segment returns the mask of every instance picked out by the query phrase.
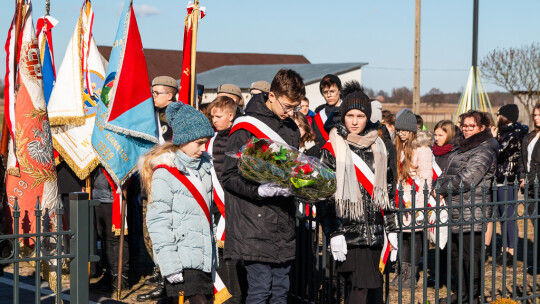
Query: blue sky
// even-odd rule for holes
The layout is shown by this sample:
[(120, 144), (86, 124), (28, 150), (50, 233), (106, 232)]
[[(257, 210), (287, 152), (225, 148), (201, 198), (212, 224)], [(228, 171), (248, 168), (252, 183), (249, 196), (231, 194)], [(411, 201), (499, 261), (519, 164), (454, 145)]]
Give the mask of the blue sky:
[[(200, 4), (207, 7), (207, 16), (200, 22), (198, 46), (198, 51), (303, 54), (313, 63), (368, 62), (363, 73), (363, 84), (375, 90), (382, 89), (388, 91), (395, 87), (413, 87), (414, 23), (415, 0), (344, 1), (284, 0), (263, 1), (259, 0), (202, 0)], [(423, 94), (435, 87), (447, 92), (458, 92), (465, 86), (471, 64), (473, 0), (454, 0), (450, 1), (424, 0), (422, 4), (421, 43), (421, 90)], [(491, 50), (498, 48), (518, 47), (540, 41), (540, 0), (505, 1), (501, 0), (481, 0), (479, 23), (479, 61)], [(183, 36), (183, 22), (186, 12), (187, 1), (171, 0), (133, 0), (144, 48), (181, 49)], [(60, 21), (53, 31), (55, 59), (59, 67), (79, 13), (82, 0), (51, 0), (51, 15)], [(112, 45), (124, 0), (92, 0), (95, 17), (93, 34), (98, 45)], [(0, 72), (3, 78), (5, 71), (5, 54), (3, 47), (13, 14), (14, 0), (0, 0), (0, 41), (2, 48), (0, 55)], [(34, 21), (45, 13), (45, 0), (34, 0)], [(503, 90), (484, 80), (488, 91)]]

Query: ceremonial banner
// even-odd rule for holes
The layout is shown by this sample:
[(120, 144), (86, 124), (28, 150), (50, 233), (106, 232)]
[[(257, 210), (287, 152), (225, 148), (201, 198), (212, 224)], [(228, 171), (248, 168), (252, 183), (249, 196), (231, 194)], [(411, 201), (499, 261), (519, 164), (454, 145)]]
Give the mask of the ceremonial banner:
[(81, 181), (85, 179), (95, 168), (100, 163), (92, 147), (91, 142), (92, 133), (94, 128), (97, 105), (103, 85), (105, 72), (97, 46), (92, 35), (93, 12), (90, 1), (85, 0), (80, 11), (80, 15), (69, 43), (61, 66), (58, 74), (58, 78), (52, 92), (50, 100), (47, 106), (51, 121), (54, 147)]
[(158, 142), (157, 137), (158, 132), (156, 123), (149, 79), (142, 44), (131, 1), (127, 1), (123, 11), (110, 57), (107, 71), (107, 75), (98, 107), (94, 131), (92, 137), (92, 144), (100, 161), (117, 185), (122, 185), (134, 170), (138, 157), (150, 149)]
[[(38, 42), (34, 30), (31, 12), (31, 3), (23, 5), (22, 14), (22, 29), (18, 38), (9, 36), (6, 46), (10, 51), (8, 61), (18, 57), (18, 80), (11, 69), (17, 66), (10, 66), (6, 77), (9, 81), (10, 89), (16, 84), (17, 90), (13, 90), (14, 96), (10, 96), (9, 109), (6, 113), (13, 127), (10, 131), (13, 135), (12, 141), (13, 145), (8, 156), (8, 163), (13, 165), (8, 169), (6, 177), (6, 191), (9, 202), (12, 206), (17, 198), (21, 214), (20, 232), (29, 233), (35, 233), (36, 224), (33, 217), (37, 196), (40, 196), (42, 210), (48, 209), (51, 216), (57, 205), (57, 179), (53, 156), (53, 150), (49, 124), (43, 90), (43, 77), (39, 54)], [(11, 44), (13, 38), (20, 43), (18, 48)]]
[(195, 101), (192, 105), (191, 100), (196, 100), (197, 95), (195, 79), (195, 59), (196, 53), (195, 49), (196, 45), (197, 29), (198, 20), (203, 18), (205, 15), (205, 7), (196, 7), (194, 3), (190, 1), (187, 7), (187, 15), (185, 19), (185, 24), (183, 46), (183, 52), (182, 69), (179, 93), (179, 101), (192, 106), (196, 108)]
[(48, 103), (56, 78), (56, 73), (54, 59), (52, 36), (51, 32), (53, 27), (59, 22), (56, 19), (50, 16), (43, 16), (37, 20), (36, 28), (42, 68), (45, 101)]

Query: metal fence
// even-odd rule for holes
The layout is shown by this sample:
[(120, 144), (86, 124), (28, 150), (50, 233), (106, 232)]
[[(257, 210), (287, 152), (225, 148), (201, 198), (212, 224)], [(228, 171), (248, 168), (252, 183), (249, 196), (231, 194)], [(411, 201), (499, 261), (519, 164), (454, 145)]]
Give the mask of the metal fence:
[[(36, 233), (20, 234), (19, 227), (21, 213), (17, 200), (15, 200), (12, 213), (13, 221), (13, 234), (7, 235), (0, 235), (0, 243), (9, 248), (9, 255), (0, 258), (0, 264), (6, 264), (13, 263), (13, 303), (19, 304), (20, 300), (19, 286), (20, 282), (20, 276), (19, 271), (21, 262), (35, 262), (35, 303), (41, 303), (41, 262), (45, 262), (50, 271), (54, 273), (56, 278), (55, 290), (56, 296), (56, 303), (62, 303), (62, 265), (69, 264), (70, 284), (70, 303), (89, 303), (89, 285), (88, 262), (100, 260), (98, 256), (91, 255), (93, 240), (93, 230), (94, 208), (100, 201), (88, 200), (88, 193), (70, 193), (69, 197), (70, 223), (71, 227), (67, 230), (63, 230), (62, 220), (64, 212), (60, 199), (56, 211), (56, 220), (55, 231), (48, 231), (52, 220), (49, 216), (49, 210), (43, 210), (38, 197), (36, 203), (34, 217), (36, 228)], [(65, 252), (64, 239), (69, 241), (69, 252)], [(28, 249), (23, 253), (22, 248)]]
[[(446, 193), (441, 193), (438, 183), (433, 189), (421, 189), (425, 197), (424, 208), (399, 208), (397, 212), (401, 228), (398, 234), (398, 256), (396, 262), (387, 262), (383, 276), (385, 284), (378, 290), (374, 290), (377, 303), (488, 303), (497, 299), (508, 298), (523, 303), (537, 303), (540, 299), (540, 281), (538, 274), (540, 248), (539, 183), (536, 179), (531, 185), (526, 179), (523, 192), (518, 183), (499, 185), (483, 181), (466, 189), (462, 182), (457, 189), (448, 188)], [(290, 303), (342, 303), (349, 291), (351, 285), (335, 272), (335, 265), (329, 247), (329, 241), (321, 230), (314, 205), (306, 202), (297, 202), (297, 254), (291, 273)], [(401, 202), (405, 195), (414, 201), (418, 195), (413, 191), (406, 195), (399, 184), (397, 197)], [(403, 271), (405, 249), (413, 262), (410, 271)], [(510, 239), (513, 239), (513, 255), (507, 252)], [(414, 216), (415, 220), (406, 225), (403, 219)], [(429, 201), (430, 193), (437, 199)], [(446, 246), (442, 246), (446, 234), (447, 239)], [(416, 230), (417, 238), (412, 232)], [(395, 277), (394, 284), (390, 284)]]

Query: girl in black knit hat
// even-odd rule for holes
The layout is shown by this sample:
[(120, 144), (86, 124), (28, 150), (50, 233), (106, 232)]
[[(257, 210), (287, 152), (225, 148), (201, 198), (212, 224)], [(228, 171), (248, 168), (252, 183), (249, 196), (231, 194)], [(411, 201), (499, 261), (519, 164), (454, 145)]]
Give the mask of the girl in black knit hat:
[(345, 294), (345, 303), (371, 303), (379, 301), (376, 295), (383, 282), (380, 266), (385, 230), (393, 246), (397, 247), (397, 222), (395, 206), (393, 192), (394, 176), (389, 164), (395, 160), (390, 157), (387, 148), (392, 146), (390, 142), (385, 142), (378, 135), (378, 124), (370, 123), (371, 103), (358, 82), (348, 82), (343, 89), (344, 97), (341, 110), (341, 118), (329, 133), (329, 140), (321, 152), (321, 160), (336, 172), (337, 187), (335, 196), (330, 200), (318, 204), (317, 208), (324, 231), (330, 239), (332, 254), (337, 263), (336, 270), (352, 284), (349, 294)]

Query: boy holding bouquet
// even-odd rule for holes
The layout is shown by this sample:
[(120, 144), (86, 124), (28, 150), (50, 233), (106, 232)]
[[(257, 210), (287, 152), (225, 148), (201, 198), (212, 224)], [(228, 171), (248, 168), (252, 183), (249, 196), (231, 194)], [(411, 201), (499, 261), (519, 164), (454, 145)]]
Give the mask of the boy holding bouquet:
[[(289, 271), (295, 255), (295, 205), (289, 189), (282, 188), (274, 184), (261, 184), (249, 181), (242, 177), (237, 166), (238, 160), (228, 156), (224, 161), (222, 177), (226, 200), (225, 211), (227, 222), (225, 230), (226, 240), (224, 250), (224, 259), (244, 260), (247, 273), (248, 288), (247, 303), (265, 303), (271, 298), (273, 303), (286, 303), (289, 286)], [(266, 138), (298, 148), (300, 140), (299, 129), (291, 117), (305, 95), (305, 88), (301, 76), (292, 70), (282, 69), (275, 75), (267, 98), (262, 94), (254, 95), (246, 107), (244, 115), (236, 119), (230, 134), (226, 150), (233, 154), (237, 154), (241, 147), (254, 137)]]

